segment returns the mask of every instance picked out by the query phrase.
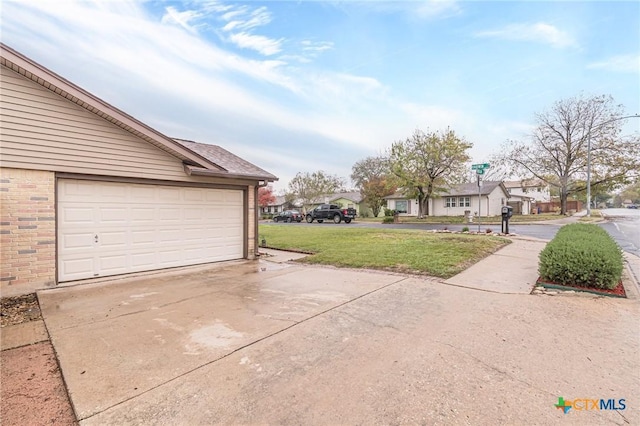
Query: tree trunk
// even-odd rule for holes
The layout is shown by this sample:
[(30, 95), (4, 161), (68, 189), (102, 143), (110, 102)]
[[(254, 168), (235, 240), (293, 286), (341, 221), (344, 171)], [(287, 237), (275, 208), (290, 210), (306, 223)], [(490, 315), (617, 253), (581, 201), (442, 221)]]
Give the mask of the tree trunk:
[(418, 200), (419, 207), (418, 218), (422, 219), (423, 218), (428, 215), (428, 200), (425, 195), (421, 195)]
[(562, 188), (560, 192), (560, 199), (561, 209), (560, 213), (561, 215), (565, 215), (567, 211), (567, 200), (568, 196), (566, 188)]

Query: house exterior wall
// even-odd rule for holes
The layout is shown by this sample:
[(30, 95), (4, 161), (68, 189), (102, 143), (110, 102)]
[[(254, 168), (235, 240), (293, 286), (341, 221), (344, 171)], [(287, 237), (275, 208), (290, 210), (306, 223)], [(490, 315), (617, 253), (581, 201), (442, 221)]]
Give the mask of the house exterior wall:
[(7, 68), (3, 66), (0, 78), (2, 101), (0, 108), (0, 128), (2, 135), (0, 150), (3, 167), (97, 175), (209, 183), (215, 182), (230, 184), (230, 180), (187, 175), (180, 160), (108, 121)]
[(547, 202), (551, 201), (550, 193), (548, 186), (546, 187), (518, 187), (508, 188), (511, 195), (531, 197), (535, 199), (535, 201), (542, 202)]
[(0, 173), (0, 238), (0, 261), (2, 268), (0, 279), (2, 296), (9, 296), (32, 291), (37, 288), (55, 285), (55, 259), (55, 176), (53, 172), (7, 168), (1, 168)]
[[(456, 201), (456, 207), (446, 207), (446, 196), (440, 196), (429, 200), (429, 210), (430, 216), (463, 216), (466, 211), (471, 211), (472, 214), (477, 215), (478, 209), (478, 195), (473, 195), (455, 196), (456, 200), (468, 197), (470, 202), (470, 206), (459, 207)], [(507, 196), (500, 187), (496, 187), (490, 194), (481, 196), (481, 216), (494, 216), (501, 215), (501, 208), (507, 201)], [(397, 201), (407, 201), (409, 208), (408, 213), (401, 213), (400, 216), (417, 216), (418, 212), (418, 202), (414, 199), (406, 199), (388, 199), (388, 208), (392, 210), (397, 210)]]
[(418, 202), (414, 199), (407, 199), (404, 198), (400, 199), (388, 199), (388, 204), (387, 208), (391, 210), (397, 210), (397, 205), (396, 205), (398, 201), (407, 201), (407, 205), (408, 209), (407, 213), (400, 213), (399, 216), (417, 216), (418, 212)]

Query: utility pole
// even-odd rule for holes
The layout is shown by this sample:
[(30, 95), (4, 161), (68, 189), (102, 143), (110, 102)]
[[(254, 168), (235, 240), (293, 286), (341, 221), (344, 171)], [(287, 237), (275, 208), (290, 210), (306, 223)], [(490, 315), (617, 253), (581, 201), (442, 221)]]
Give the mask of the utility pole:
[(483, 175), (486, 169), (490, 168), (490, 163), (482, 163), (480, 164), (473, 164), (471, 169), (476, 171), (477, 178), (478, 192), (478, 233), (480, 233), (481, 219), (481, 175)]

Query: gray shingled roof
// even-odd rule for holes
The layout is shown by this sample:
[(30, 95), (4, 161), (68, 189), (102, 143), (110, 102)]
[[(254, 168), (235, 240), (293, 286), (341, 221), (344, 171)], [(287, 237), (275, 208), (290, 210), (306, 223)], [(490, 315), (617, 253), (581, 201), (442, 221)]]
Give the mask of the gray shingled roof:
[(361, 202), (362, 202), (363, 198), (360, 192), (345, 192), (341, 193), (336, 193), (331, 195), (330, 201), (332, 201), (336, 200), (340, 198), (344, 198), (352, 201), (357, 204)]
[(265, 180), (278, 180), (276, 176), (249, 162), (241, 158), (219, 146), (174, 138), (174, 140), (190, 150), (219, 166), (230, 174), (251, 177), (258, 177)]
[[(478, 194), (478, 187), (476, 182), (454, 185), (447, 191), (437, 194), (442, 197), (451, 196), (476, 195)], [(501, 181), (484, 181), (480, 189), (480, 195), (486, 195), (490, 194), (493, 190), (501, 184)]]
[[(460, 196), (478, 195), (478, 187), (476, 182), (469, 183), (466, 183), (454, 185), (446, 191), (436, 193), (434, 197)], [(484, 181), (480, 190), (481, 195), (488, 195), (503, 182), (499, 181)], [(400, 191), (398, 191), (392, 195), (383, 198), (387, 199), (403, 199), (408, 198)]]

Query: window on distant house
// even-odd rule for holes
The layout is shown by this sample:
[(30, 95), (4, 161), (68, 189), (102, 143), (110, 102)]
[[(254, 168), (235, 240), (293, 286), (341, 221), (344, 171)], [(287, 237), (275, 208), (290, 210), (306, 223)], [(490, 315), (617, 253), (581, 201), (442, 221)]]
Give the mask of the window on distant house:
[(461, 197), (459, 198), (458, 199), (458, 207), (471, 207), (471, 199), (470, 201), (469, 197)]
[(396, 200), (395, 204), (396, 210), (399, 213), (408, 213), (408, 201), (406, 200)]
[(457, 203), (457, 198), (455, 197), (446, 197), (445, 200), (445, 207), (456, 207)]

